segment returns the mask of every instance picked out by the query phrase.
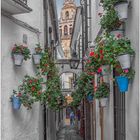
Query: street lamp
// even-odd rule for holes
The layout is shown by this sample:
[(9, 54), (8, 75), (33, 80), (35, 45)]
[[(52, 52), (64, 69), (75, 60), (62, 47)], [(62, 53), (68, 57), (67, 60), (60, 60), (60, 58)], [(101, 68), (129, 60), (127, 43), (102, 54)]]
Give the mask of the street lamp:
[(72, 59), (70, 59), (70, 68), (73, 69), (77, 69), (80, 61), (81, 60), (77, 58), (77, 55), (75, 51), (73, 51), (72, 55)]

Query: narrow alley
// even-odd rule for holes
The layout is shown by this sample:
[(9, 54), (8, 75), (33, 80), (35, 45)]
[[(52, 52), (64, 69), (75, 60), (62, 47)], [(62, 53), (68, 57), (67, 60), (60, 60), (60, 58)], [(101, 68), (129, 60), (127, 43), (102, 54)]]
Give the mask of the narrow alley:
[(1, 140), (138, 140), (139, 136), (139, 89), (140, 85), (139, 81), (140, 72), (139, 68), (140, 57), (139, 52), (140, 48), (139, 41), (139, 0), (1, 0), (1, 97), (1, 110)]

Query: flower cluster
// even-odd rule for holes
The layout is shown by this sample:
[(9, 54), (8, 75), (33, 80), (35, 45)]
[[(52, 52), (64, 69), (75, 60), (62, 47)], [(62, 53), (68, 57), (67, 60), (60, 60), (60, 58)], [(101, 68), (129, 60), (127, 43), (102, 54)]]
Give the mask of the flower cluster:
[(37, 47), (35, 47), (35, 53), (38, 54), (42, 54), (42, 49), (40, 44), (36, 44)]
[(22, 84), (18, 87), (18, 91), (15, 91), (14, 89), (13, 94), (20, 98), (22, 104), (26, 107), (28, 108), (26, 109), (30, 109), (32, 108), (32, 104), (37, 101), (41, 100), (42, 96), (41, 98), (42, 94), (42, 88), (41, 84), (40, 79), (39, 79), (26, 75), (23, 80)]
[(24, 60), (30, 59), (30, 54), (31, 56), (30, 49), (29, 51), (28, 47), (22, 45), (18, 45), (16, 43), (12, 50), (12, 54), (22, 54), (24, 56)]

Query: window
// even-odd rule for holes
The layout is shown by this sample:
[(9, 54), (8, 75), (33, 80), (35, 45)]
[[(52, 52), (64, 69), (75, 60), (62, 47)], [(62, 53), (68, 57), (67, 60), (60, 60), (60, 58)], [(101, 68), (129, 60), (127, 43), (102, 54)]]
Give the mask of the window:
[(72, 27), (70, 27), (69, 32), (71, 36), (72, 33)]
[(64, 27), (64, 35), (68, 35), (68, 28), (66, 24)]
[(69, 13), (70, 12), (66, 11), (65, 16), (66, 19), (69, 19)]

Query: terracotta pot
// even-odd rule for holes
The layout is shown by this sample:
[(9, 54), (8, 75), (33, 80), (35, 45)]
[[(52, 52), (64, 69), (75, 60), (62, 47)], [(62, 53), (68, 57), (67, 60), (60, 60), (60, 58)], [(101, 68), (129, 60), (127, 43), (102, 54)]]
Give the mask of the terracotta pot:
[(119, 20), (121, 21), (125, 21), (128, 17), (128, 2), (119, 2), (121, 3), (117, 3), (114, 8), (115, 8), (115, 9), (118, 14)]
[(21, 54), (13, 54), (14, 60), (14, 64), (17, 66), (21, 66), (23, 62), (24, 58), (25, 57)]

